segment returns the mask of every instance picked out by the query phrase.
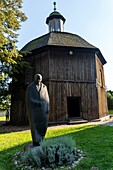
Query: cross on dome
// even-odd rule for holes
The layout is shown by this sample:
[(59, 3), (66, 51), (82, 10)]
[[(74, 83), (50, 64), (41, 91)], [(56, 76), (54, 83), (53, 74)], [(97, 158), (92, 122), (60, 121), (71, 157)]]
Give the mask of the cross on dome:
[(56, 11), (56, 2), (52, 3), (54, 4), (54, 11)]
[(46, 24), (48, 24), (49, 28), (49, 32), (54, 32), (52, 31), (58, 32), (56, 31), (61, 32), (65, 31), (64, 30), (64, 28), (65, 18), (57, 11), (56, 10), (56, 2), (54, 2), (54, 4), (53, 2), (54, 7), (53, 11), (54, 10), (49, 16), (49, 18), (48, 16), (46, 20)]

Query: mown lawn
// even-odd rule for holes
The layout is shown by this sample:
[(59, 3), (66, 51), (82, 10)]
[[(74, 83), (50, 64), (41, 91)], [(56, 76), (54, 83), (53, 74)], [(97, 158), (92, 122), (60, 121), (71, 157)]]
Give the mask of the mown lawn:
[[(83, 150), (86, 156), (75, 169), (76, 170), (89, 170), (93, 167), (98, 167), (99, 170), (113, 170), (113, 127), (98, 125), (100, 126), (94, 125), (96, 126), (86, 125), (82, 125), (78, 126), (72, 126), (64, 128), (48, 129), (46, 134), (46, 138), (57, 137), (57, 136), (66, 135), (71, 135), (75, 139), (77, 147), (78, 148)], [(12, 159), (14, 154), (19, 151), (22, 151), (25, 145), (31, 142), (31, 136), (30, 132), (26, 127), (22, 127), (0, 126), (0, 170), (17, 170), (12, 163)]]
[(113, 110), (109, 110), (109, 114), (113, 114)]
[(7, 120), (6, 119), (5, 116), (0, 116), (0, 122), (3, 121)]

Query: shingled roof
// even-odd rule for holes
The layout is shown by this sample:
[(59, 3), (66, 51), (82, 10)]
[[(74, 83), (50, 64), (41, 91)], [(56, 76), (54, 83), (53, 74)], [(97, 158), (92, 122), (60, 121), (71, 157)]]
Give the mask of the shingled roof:
[(44, 35), (31, 41), (24, 46), (21, 50), (22, 51), (27, 51), (29, 52), (45, 46), (62, 46), (67, 47), (84, 48), (95, 49), (97, 51), (98, 55), (102, 56), (98, 58), (102, 59), (101, 60), (104, 65), (106, 62), (99, 49), (96, 47), (92, 45), (85, 40), (79, 36), (75, 34), (63, 32), (51, 32), (49, 33)]
[(49, 45), (58, 46), (62, 46), (75, 47), (90, 48), (96, 48), (96, 47), (92, 45), (79, 36), (78, 35), (64, 32), (51, 32), (38, 38), (31, 41), (22, 48), (22, 51), (31, 51), (41, 47)]

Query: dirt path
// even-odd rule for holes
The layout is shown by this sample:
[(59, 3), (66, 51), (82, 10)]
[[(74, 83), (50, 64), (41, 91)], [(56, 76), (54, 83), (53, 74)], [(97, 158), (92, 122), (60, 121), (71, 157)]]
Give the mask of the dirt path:
[[(113, 126), (113, 116), (109, 117), (111, 118), (102, 118), (102, 119), (89, 122), (85, 123), (73, 124), (68, 125), (68, 124), (53, 126), (48, 127), (48, 129), (55, 129), (62, 128), (73, 127), (78, 126), (93, 125), (100, 125), (109, 126)], [(0, 123), (0, 133), (7, 133), (14, 132), (19, 131), (17, 132), (21, 131), (25, 131), (30, 130), (29, 126), (16, 126), (6, 125), (5, 122), (1, 122), (3, 123)]]
[(66, 125), (60, 125), (48, 127), (48, 129), (62, 128), (68, 127), (72, 126), (70, 127), (74, 126), (72, 127), (76, 126), (80, 126), (81, 124), (81, 126), (90, 125), (100, 125), (109, 126), (113, 126), (113, 116), (110, 116), (108, 119), (108, 117), (100, 119), (101, 120), (97, 120), (85, 123), (78, 124), (74, 124), (70, 125), (72, 124), (69, 125), (65, 124)]

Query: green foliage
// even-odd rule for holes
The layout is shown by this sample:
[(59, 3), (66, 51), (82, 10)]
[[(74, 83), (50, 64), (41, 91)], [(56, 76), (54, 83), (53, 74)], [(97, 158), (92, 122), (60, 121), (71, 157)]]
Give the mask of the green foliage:
[[(3, 94), (7, 92), (8, 92), (8, 87), (9, 79), (11, 82), (11, 79), (15, 73), (16, 71), (16, 73), (20, 71), (24, 73), (23, 68), (24, 70), (24, 66), (26, 66), (26, 62), (23, 59), (23, 54), (19, 52), (16, 46), (18, 36), (17, 32), (21, 27), (21, 22), (25, 21), (27, 18), (23, 12), (21, 11), (22, 7), (22, 0), (4, 0), (0, 1), (0, 109), (4, 109), (6, 107), (7, 109), (7, 104), (5, 107), (4, 104), (5, 103), (9, 102), (9, 94), (5, 95)], [(8, 100), (7, 101), (7, 102), (4, 101)]]
[(113, 114), (113, 110), (109, 110), (109, 114)]
[(26, 164), (34, 167), (49, 167), (54, 168), (58, 166), (67, 165), (72, 165), (77, 158), (78, 160), (78, 155), (76, 149), (75, 140), (70, 136), (64, 136), (62, 137), (52, 138), (44, 141), (42, 142), (40, 147), (38, 147), (32, 148), (25, 152), (25, 153), (22, 157), (22, 162), (23, 160), (26, 166)]
[(0, 61), (3, 63), (8, 64), (6, 65), (12, 64), (16, 64), (16, 62), (15, 60), (19, 57), (21, 57), (17, 49), (16, 45), (18, 34), (15, 32), (18, 31), (20, 28), (20, 24), (21, 22), (26, 20), (26, 18), (25, 14), (21, 11), (22, 5), (22, 0), (4, 0), (0, 2)]
[(113, 110), (113, 91), (109, 90), (108, 92), (107, 90), (107, 96), (108, 108), (109, 110)]
[[(25, 75), (25, 72), (26, 68), (30, 67), (30, 65), (26, 60), (25, 62), (24, 58), (18, 58), (16, 61), (17, 64), (12, 65), (12, 68), (10, 72), (9, 71), (9, 75), (12, 79), (13, 78), (14, 81), (16, 81), (18, 76), (20, 75), (18, 74)], [(26, 52), (24, 53), (20, 52), (22, 53), (21, 54), (24, 56), (28, 54)]]
[(0, 110), (10, 110), (11, 100), (11, 95), (7, 94), (9, 95), (5, 94), (7, 95), (1, 95), (0, 98)]

